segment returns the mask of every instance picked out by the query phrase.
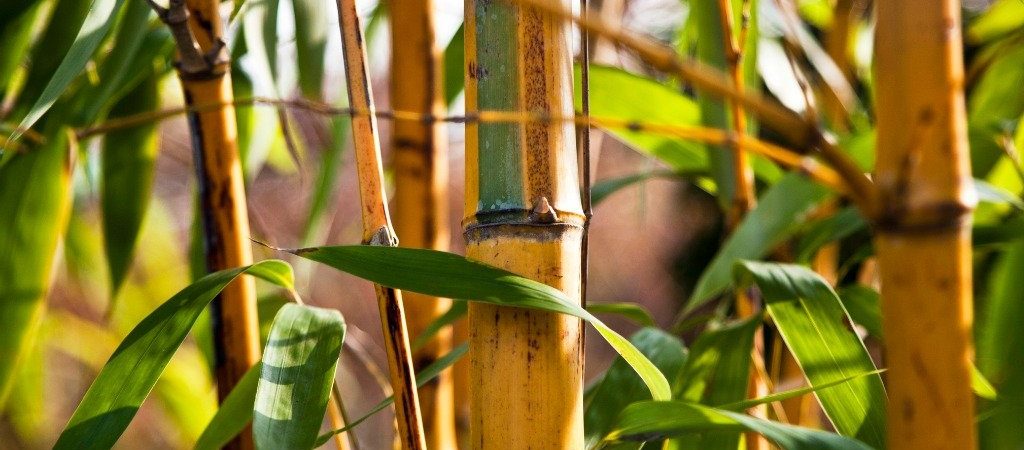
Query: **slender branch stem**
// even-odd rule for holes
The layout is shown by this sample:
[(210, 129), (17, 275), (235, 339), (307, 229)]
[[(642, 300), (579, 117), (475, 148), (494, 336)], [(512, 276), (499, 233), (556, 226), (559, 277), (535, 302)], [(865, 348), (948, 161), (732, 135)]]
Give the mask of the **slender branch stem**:
[[(398, 242), (392, 226), (385, 193), (379, 139), (365, 55), (364, 41), (354, 0), (337, 0), (349, 100), (355, 111), (364, 112), (352, 116), (352, 124), (363, 225), (363, 241), (365, 245), (396, 246)], [(401, 292), (392, 288), (375, 285), (389, 368), (390, 380), (394, 390), (396, 416), (400, 440), (404, 449), (419, 450), (427, 448), (416, 385), (405, 315)]]
[[(728, 150), (732, 153), (733, 174), (735, 185), (735, 190), (728, 220), (731, 226), (738, 224), (742, 217), (753, 208), (756, 201), (754, 189), (754, 179), (748, 156), (739, 140), (729, 144)], [(733, 31), (734, 25), (732, 5), (731, 0), (718, 0), (718, 5), (727, 69), (731, 79), (733, 88), (738, 92), (744, 92), (744, 78), (742, 61), (743, 55), (739, 41)], [(741, 102), (732, 98), (730, 111), (733, 131), (737, 136), (743, 136), (747, 134), (746, 113)], [(746, 28), (746, 20), (742, 26)]]

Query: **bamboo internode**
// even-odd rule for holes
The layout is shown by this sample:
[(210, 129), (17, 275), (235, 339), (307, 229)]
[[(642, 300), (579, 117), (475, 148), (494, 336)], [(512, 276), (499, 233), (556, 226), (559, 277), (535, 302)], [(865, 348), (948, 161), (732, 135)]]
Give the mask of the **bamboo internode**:
[[(188, 115), (201, 204), (207, 270), (211, 272), (251, 264), (252, 259), (244, 182), (237, 148), (235, 114), (232, 102), (232, 88), (226, 53), (223, 48), (221, 19), (218, 2), (209, 0), (187, 0), (183, 9), (180, 0), (175, 0), (162, 15), (176, 37), (179, 57), (178, 71), (187, 104), (220, 104), (219, 108), (192, 112)], [(218, 397), (223, 401), (251, 366), (261, 359), (255, 286), (251, 277), (241, 277), (225, 288), (212, 304), (215, 344)], [(226, 447), (234, 449), (250, 449), (256, 447), (247, 428)], [(178, 20), (187, 16), (187, 28)]]
[(974, 396), (970, 389), (972, 300), (971, 277), (970, 213), (974, 204), (969, 165), (963, 87), (963, 68), (960, 29), (960, 5), (958, 1), (909, 0), (877, 2), (875, 65), (878, 147), (875, 177), (882, 214), (876, 221), (876, 249), (879, 257), (888, 385), (888, 444), (892, 449), (975, 449)]
[[(396, 231), (403, 246), (447, 251), (449, 238), (448, 226), (447, 153), (444, 130), (441, 123), (395, 118), (392, 139), (393, 165), (395, 176), (394, 217)], [(444, 114), (441, 68), (441, 51), (434, 37), (433, 0), (390, 0), (392, 38), (391, 101), (393, 109), (412, 111), (436, 117)], [(418, 389), (428, 449), (455, 449), (452, 373), (446, 370), (433, 382)], [(418, 336), (451, 306), (450, 300), (406, 292), (406, 307), (410, 335)], [(412, 354), (415, 370), (422, 370), (451, 349), (451, 329), (446, 328)]]
[[(466, 124), (466, 235), (468, 256), (556, 287), (579, 302), (583, 214), (577, 178), (574, 126), (565, 122), (540, 121), (521, 124)], [(470, 446), (477, 449), (577, 449), (583, 447), (582, 370), (582, 327), (579, 319), (546, 312), (476, 304), (469, 305), (470, 358)], [(545, 20), (538, 12), (482, 0), (467, 2), (466, 23), (466, 107), (469, 114), (479, 110), (517, 110), (540, 111), (557, 116), (572, 116), (572, 66), (566, 25)]]

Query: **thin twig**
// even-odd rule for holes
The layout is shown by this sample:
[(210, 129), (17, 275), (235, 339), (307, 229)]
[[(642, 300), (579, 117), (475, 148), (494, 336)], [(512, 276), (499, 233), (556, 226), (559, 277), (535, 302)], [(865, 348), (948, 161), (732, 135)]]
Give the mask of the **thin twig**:
[[(429, 123), (437, 122), (450, 123), (507, 123), (566, 122), (607, 129), (617, 129), (665, 136), (715, 145), (723, 145), (735, 139), (749, 152), (761, 155), (788, 169), (797, 171), (847, 196), (852, 190), (847, 182), (836, 170), (810, 156), (803, 155), (793, 150), (749, 136), (735, 136), (729, 131), (708, 127), (647, 123), (638, 120), (598, 117), (561, 116), (529, 111), (508, 111), (486, 110), (476, 112), (471, 115), (458, 115), (436, 116), (419, 112), (376, 110), (371, 114), (380, 119), (420, 120)], [(223, 103), (172, 108), (113, 119), (95, 126), (78, 130), (77, 137), (83, 139), (150, 122), (163, 120), (186, 113), (220, 108)], [(350, 108), (342, 108), (305, 100), (285, 100), (256, 97), (244, 99), (237, 99), (232, 103), (236, 105), (283, 105), (326, 115), (366, 116), (371, 113)], [(840, 152), (836, 147), (829, 150)]]

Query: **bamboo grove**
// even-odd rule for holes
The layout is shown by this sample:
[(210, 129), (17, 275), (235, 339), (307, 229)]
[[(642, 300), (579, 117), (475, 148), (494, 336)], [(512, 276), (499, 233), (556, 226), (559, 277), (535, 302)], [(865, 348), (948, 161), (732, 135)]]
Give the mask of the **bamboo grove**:
[(1017, 326), (1024, 315), (1024, 165), (1024, 4), (1018, 0), (378, 0), (6, 0), (0, 7), (0, 448), (463, 449), (1018, 449), (1024, 444), (1024, 346)]

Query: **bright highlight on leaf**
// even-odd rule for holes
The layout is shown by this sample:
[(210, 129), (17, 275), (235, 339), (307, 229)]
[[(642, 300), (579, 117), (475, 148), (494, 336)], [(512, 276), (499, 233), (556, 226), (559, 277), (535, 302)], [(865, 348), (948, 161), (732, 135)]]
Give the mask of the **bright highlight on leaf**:
[(531, 308), (572, 315), (591, 323), (601, 335), (637, 372), (645, 382), (655, 399), (663, 400), (670, 398), (670, 388), (664, 375), (626, 339), (608, 327), (593, 315), (574, 303), (558, 290), (538, 282), (450, 253), (429, 250), (367, 246), (339, 246), (302, 249), (292, 251), (296, 255), (319, 262), (359, 277), (382, 285), (438, 297), (466, 299), (497, 305)]

